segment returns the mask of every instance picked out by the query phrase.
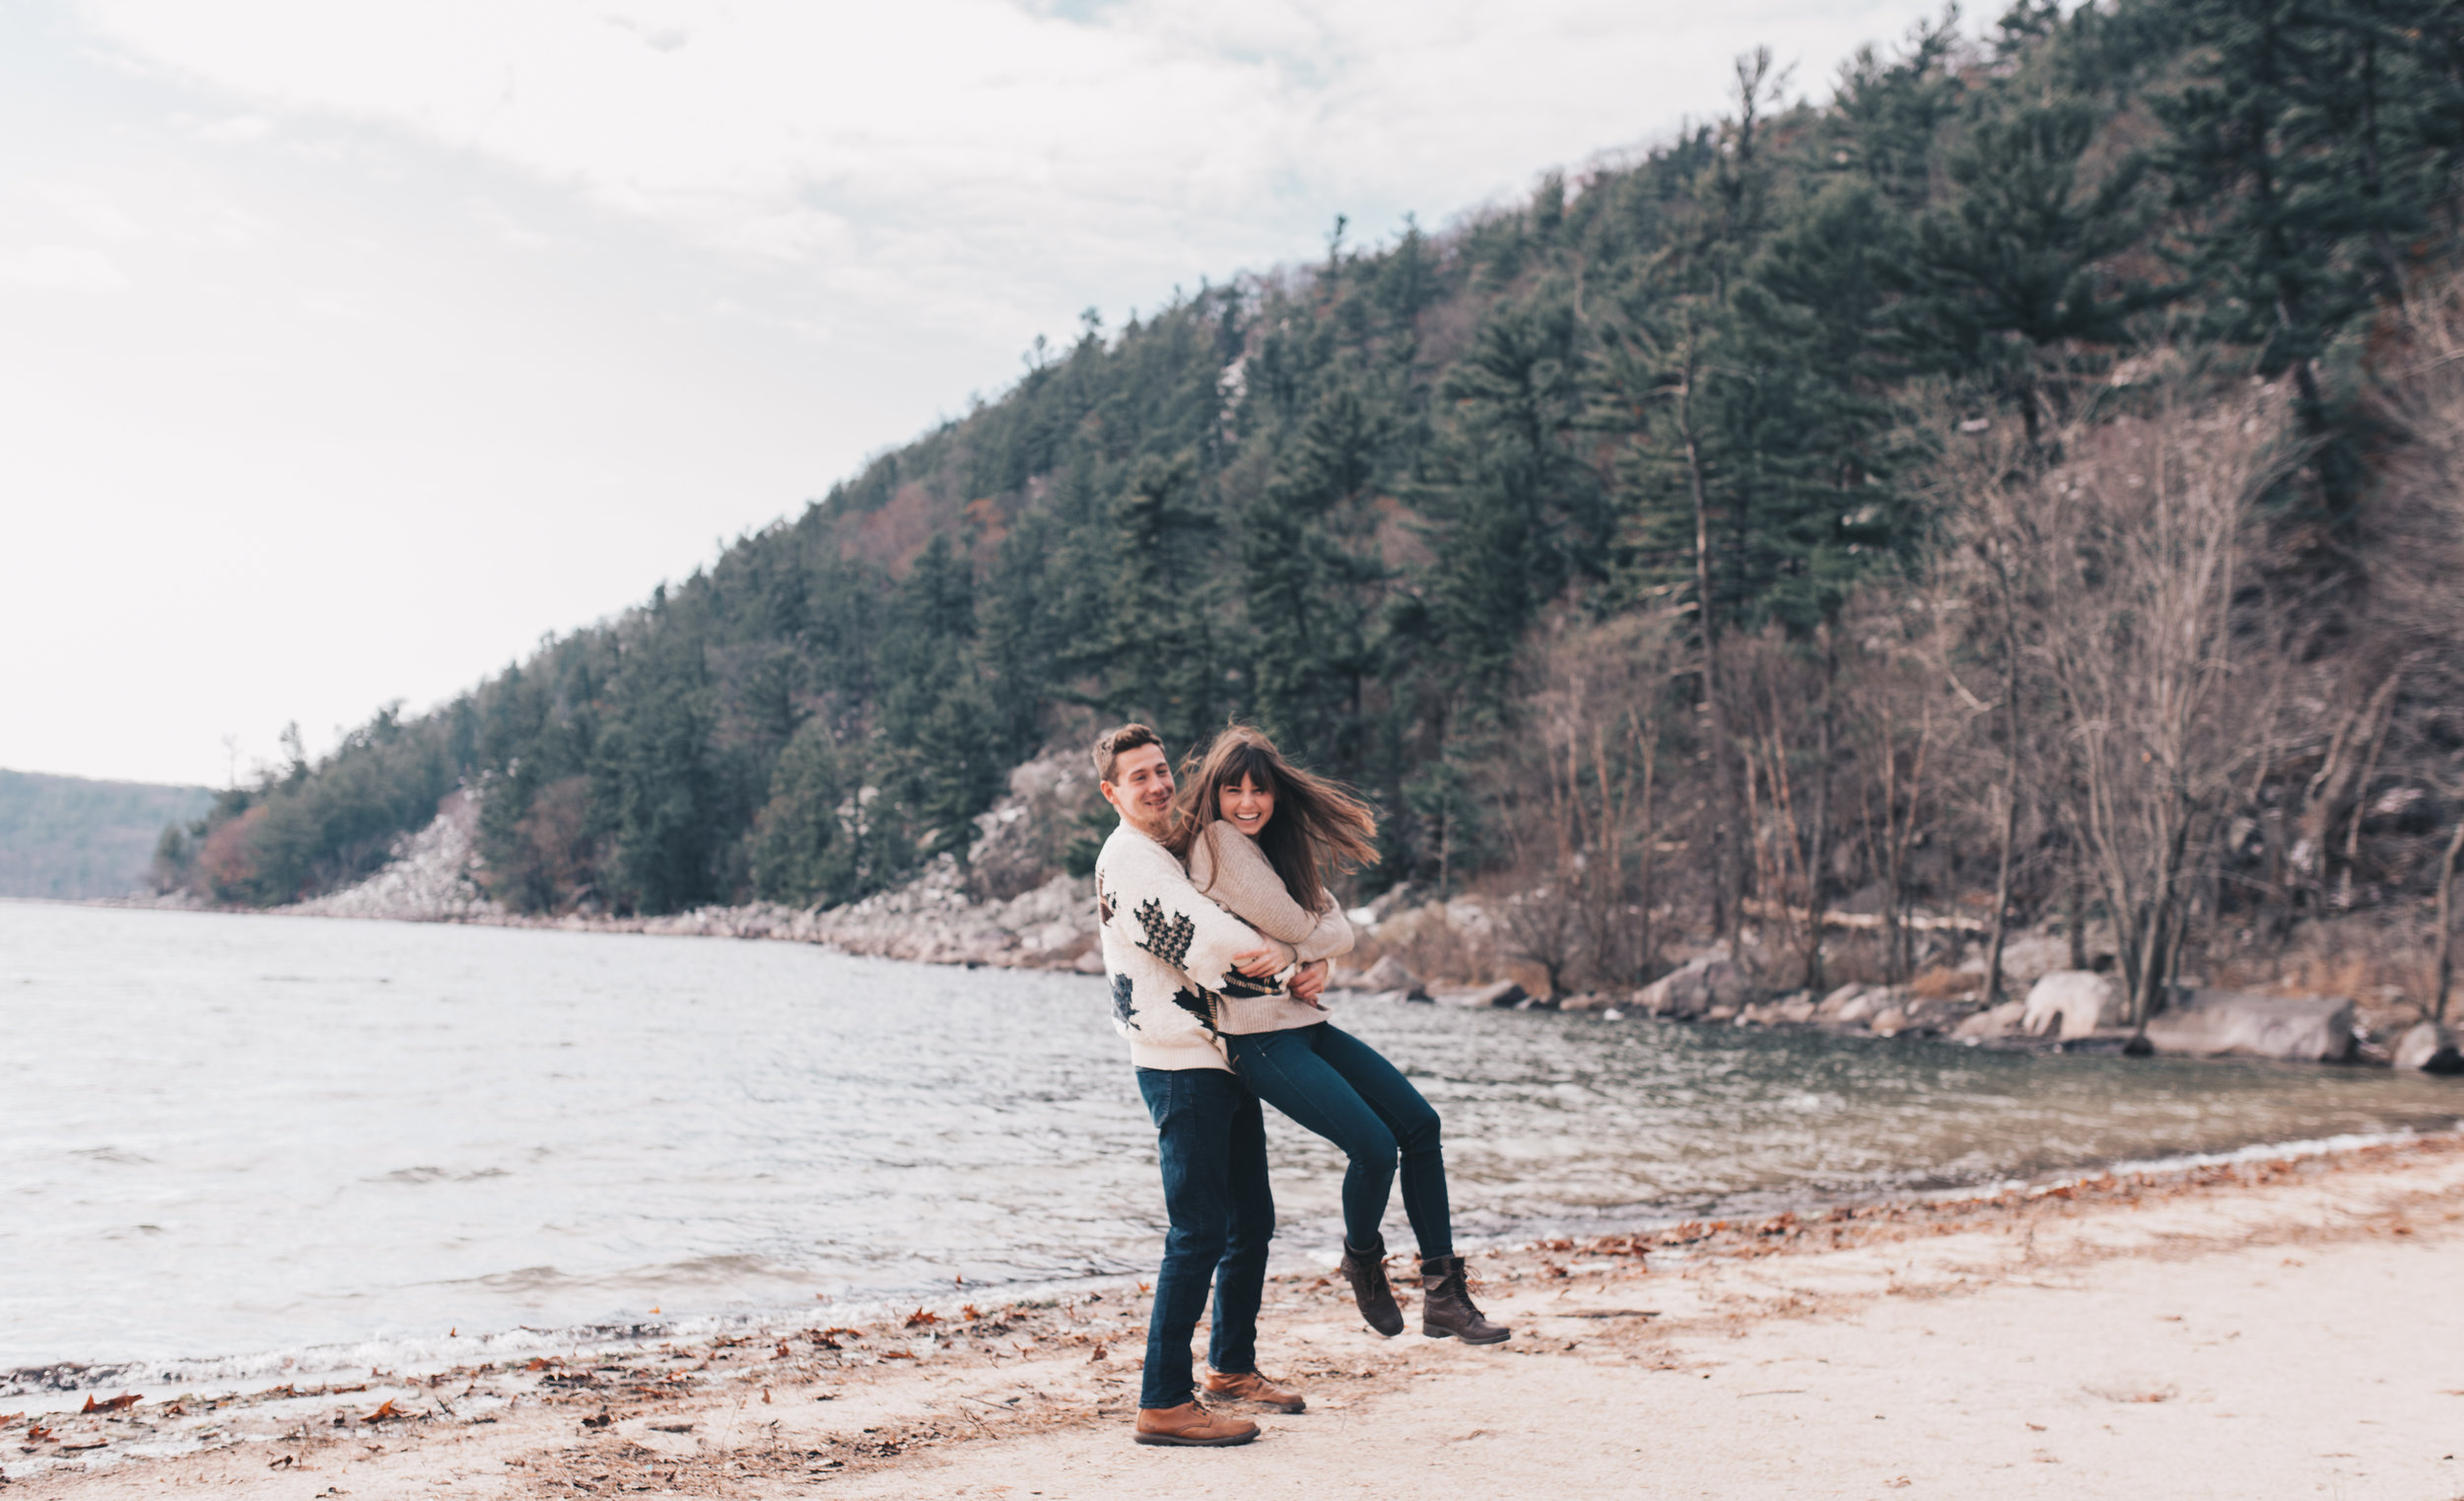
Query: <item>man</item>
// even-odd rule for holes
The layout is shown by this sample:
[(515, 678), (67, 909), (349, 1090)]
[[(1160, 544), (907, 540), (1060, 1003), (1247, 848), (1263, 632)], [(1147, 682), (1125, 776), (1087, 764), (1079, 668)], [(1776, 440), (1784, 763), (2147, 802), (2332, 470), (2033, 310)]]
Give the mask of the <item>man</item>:
[[(1260, 1431), (1254, 1422), (1210, 1412), (1196, 1400), (1191, 1344), (1212, 1279), (1215, 1299), (1206, 1392), (1293, 1412), (1303, 1410), (1303, 1398), (1264, 1380), (1256, 1371), (1256, 1326), (1273, 1218), (1260, 1101), (1231, 1071), (1215, 1029), (1222, 996), (1267, 994), (1281, 987), (1243, 972), (1290, 969), (1292, 952), (1220, 910), (1193, 887), (1178, 858), (1164, 846), (1174, 791), (1170, 761), (1152, 729), (1132, 722), (1101, 735), (1092, 751), (1104, 796), (1122, 817), (1096, 863), (1098, 916), (1116, 1027), (1129, 1042), (1142, 1096), (1155, 1123), (1170, 1229), (1151, 1310), (1136, 1443), (1220, 1447), (1251, 1442)], [(1326, 978), (1322, 965), (1292, 979), (1294, 993), (1313, 994)]]

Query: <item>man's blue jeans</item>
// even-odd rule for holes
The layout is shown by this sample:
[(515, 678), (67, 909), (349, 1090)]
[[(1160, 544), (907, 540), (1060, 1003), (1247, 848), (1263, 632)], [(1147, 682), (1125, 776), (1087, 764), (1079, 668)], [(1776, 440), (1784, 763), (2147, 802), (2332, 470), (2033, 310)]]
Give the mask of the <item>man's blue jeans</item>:
[(1256, 1324), (1274, 1220), (1260, 1101), (1233, 1073), (1217, 1069), (1161, 1070), (1137, 1068), (1138, 1087), (1156, 1126), (1169, 1226), (1149, 1323), (1140, 1406), (1151, 1410), (1178, 1406), (1194, 1399), (1192, 1340), (1212, 1280), (1215, 1297), (1208, 1364), (1219, 1373), (1238, 1374), (1256, 1370)]

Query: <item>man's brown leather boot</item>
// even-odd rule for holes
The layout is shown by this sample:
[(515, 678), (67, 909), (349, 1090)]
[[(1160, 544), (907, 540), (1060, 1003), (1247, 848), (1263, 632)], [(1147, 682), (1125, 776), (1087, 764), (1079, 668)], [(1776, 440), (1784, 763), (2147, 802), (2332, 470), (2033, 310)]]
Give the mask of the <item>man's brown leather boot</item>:
[(1254, 1402), (1289, 1413), (1296, 1413), (1305, 1410), (1305, 1399), (1298, 1393), (1277, 1387), (1256, 1372), (1226, 1374), (1209, 1371), (1203, 1389), (1206, 1395), (1232, 1399)]
[(1352, 1248), (1346, 1240), (1339, 1270), (1349, 1283), (1358, 1309), (1371, 1328), (1382, 1335), (1390, 1337), (1401, 1333), (1405, 1326), (1385, 1272), (1385, 1250), (1381, 1237), (1365, 1250)]
[(1224, 1447), (1248, 1444), (1261, 1432), (1257, 1424), (1243, 1419), (1212, 1413), (1193, 1399), (1179, 1406), (1161, 1409), (1139, 1409), (1133, 1436), (1136, 1444), (1196, 1447)]
[(1465, 1262), (1459, 1255), (1440, 1258), (1423, 1258), (1420, 1262), (1423, 1296), (1423, 1333), (1430, 1337), (1457, 1336), (1472, 1344), (1487, 1344), (1508, 1340), (1512, 1330), (1489, 1322), (1470, 1299)]

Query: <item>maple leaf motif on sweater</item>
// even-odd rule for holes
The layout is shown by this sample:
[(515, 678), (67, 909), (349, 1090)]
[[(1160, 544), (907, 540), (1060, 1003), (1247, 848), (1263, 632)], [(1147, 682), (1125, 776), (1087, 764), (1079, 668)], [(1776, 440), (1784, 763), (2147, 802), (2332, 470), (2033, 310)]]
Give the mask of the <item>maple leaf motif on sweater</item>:
[(1111, 982), (1114, 1012), (1117, 1019), (1121, 1024), (1133, 1030), (1138, 1030), (1134, 1017), (1133, 984), (1131, 977), (1125, 975), (1114, 975)]
[(1109, 893), (1104, 888), (1099, 877), (1097, 892), (1097, 907), (1100, 924), (1109, 924), (1113, 918), (1115, 909)]
[(1139, 945), (1174, 969), (1182, 969), (1190, 946), (1196, 935), (1195, 923), (1186, 915), (1172, 914), (1167, 921), (1158, 899), (1150, 898), (1134, 911), (1146, 935)]
[(1211, 997), (1204, 992), (1185, 988), (1176, 990), (1172, 997), (1175, 1004), (1196, 1017), (1210, 1035), (1216, 1033), (1215, 1009)]

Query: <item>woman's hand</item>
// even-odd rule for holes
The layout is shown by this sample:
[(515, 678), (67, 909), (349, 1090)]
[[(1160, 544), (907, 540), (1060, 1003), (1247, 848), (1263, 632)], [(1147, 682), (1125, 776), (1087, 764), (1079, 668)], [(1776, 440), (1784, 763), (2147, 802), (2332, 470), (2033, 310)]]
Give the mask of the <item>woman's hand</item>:
[(1264, 979), (1271, 976), (1286, 966), (1291, 961), (1288, 951), (1271, 948), (1260, 948), (1236, 954), (1232, 960), (1234, 968), (1243, 975), (1253, 979)]
[(1321, 1009), (1327, 1009), (1319, 999), (1329, 980), (1331, 969), (1329, 961), (1323, 959), (1304, 965), (1288, 984), (1287, 989), (1293, 996)]

